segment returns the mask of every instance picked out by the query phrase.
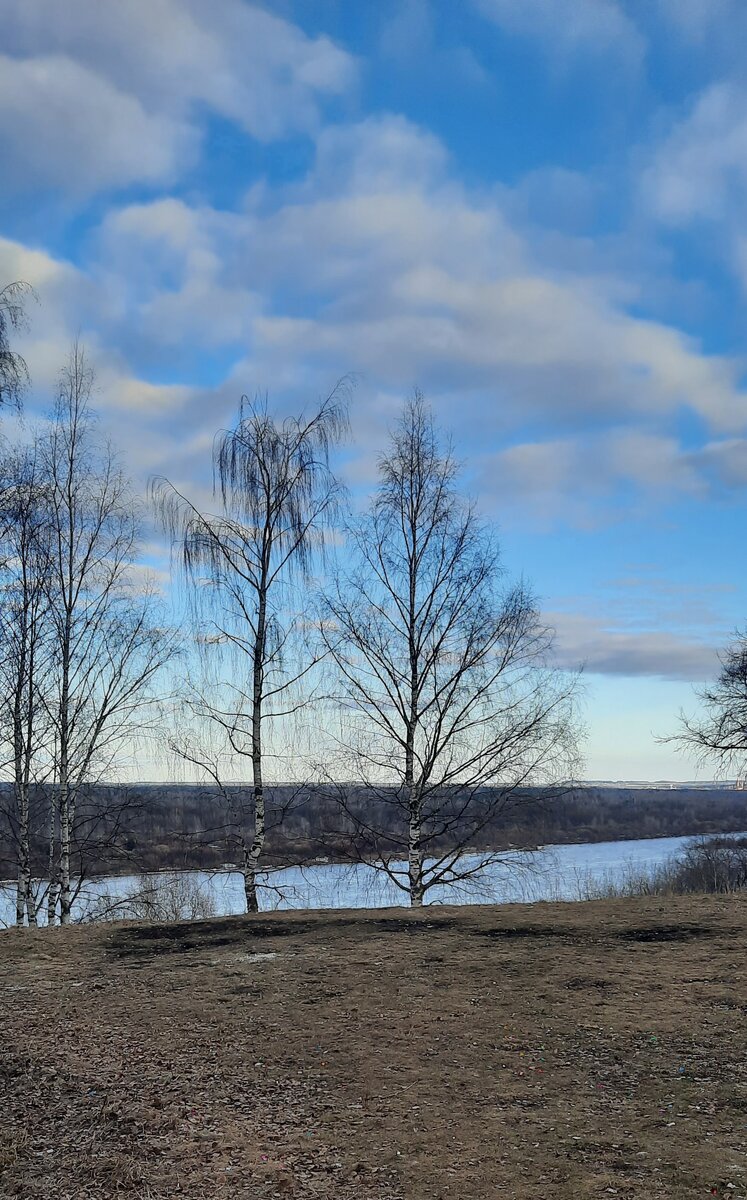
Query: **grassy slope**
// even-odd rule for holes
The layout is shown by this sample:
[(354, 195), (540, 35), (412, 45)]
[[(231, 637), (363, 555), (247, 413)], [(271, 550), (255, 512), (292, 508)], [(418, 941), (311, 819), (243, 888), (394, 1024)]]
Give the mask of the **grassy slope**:
[(657, 1197), (673, 1200), (712, 1195), (747, 1198), (747, 970), (747, 901), (736, 899), (677, 898), (521, 907), (271, 915), (176, 926), (119, 926), (0, 935), (0, 1196), (80, 1200), (114, 1196), (219, 1198), (324, 1197), (337, 1200), (516, 1198)]

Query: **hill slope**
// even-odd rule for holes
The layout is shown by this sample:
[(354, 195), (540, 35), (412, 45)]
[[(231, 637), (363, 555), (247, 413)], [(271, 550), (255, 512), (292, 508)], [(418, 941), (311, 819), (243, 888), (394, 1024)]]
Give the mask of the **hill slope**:
[(74, 1197), (213, 1198), (329, 1197), (338, 1200), (438, 1200), (504, 1196), (525, 1200), (616, 1196), (682, 1200), (711, 1195), (746, 1197), (747, 1029), (746, 900), (681, 898), (552, 906), (283, 914), (176, 925), (100, 927), (0, 934), (0, 1100), (0, 1195), (33, 1200)]

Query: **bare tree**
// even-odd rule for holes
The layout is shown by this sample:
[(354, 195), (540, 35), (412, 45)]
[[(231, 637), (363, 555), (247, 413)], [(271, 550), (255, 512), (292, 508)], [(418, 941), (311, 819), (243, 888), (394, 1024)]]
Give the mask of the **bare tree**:
[(339, 672), (341, 721), (337, 742), (337, 776), (364, 783), (372, 799), (365, 809), (346, 803), (347, 787), (337, 789), (363, 857), (374, 855), (377, 864), (417, 907), (431, 888), (478, 878), (494, 857), (489, 852), (466, 857), (499, 808), (515, 800), (524, 788), (568, 776), (575, 751), (572, 699), (575, 681), (550, 667), (551, 632), (543, 625), (531, 596), (522, 585), (503, 590), (499, 554), (493, 535), (458, 491), (458, 467), (450, 451), (441, 447), (430, 411), (419, 394), (407, 403), (380, 464), (380, 485), (367, 514), (349, 529), (350, 568), (340, 575), (324, 604), (320, 624), (323, 641)]
[(703, 707), (703, 714), (695, 719), (680, 714), (680, 734), (660, 740), (676, 744), (701, 762), (711, 761), (724, 773), (733, 768), (743, 772), (747, 751), (747, 632), (737, 631), (735, 639), (721, 655), (720, 670), (715, 682), (700, 690), (699, 698)]
[(28, 382), (28, 371), (26, 363), (22, 356), (12, 350), (10, 338), (11, 332), (20, 330), (25, 326), (26, 312), (26, 301), (34, 293), (30, 286), (23, 282), (14, 282), (0, 288), (0, 405), (11, 405), (19, 408)]
[[(139, 540), (138, 505), (110, 447), (98, 438), (90, 402), (94, 377), (82, 349), (76, 345), (63, 372), (55, 411), (45, 449), (49, 519), (51, 527), (48, 610), (54, 636), (54, 661), (46, 699), (54, 734), (53, 750), (54, 802), (50, 822), (50, 878), (48, 916), (51, 923), (59, 906), (60, 923), (68, 924), (75, 895), (71, 867), (75, 844), (77, 799), (84, 784), (110, 776), (136, 736), (143, 736), (155, 715), (157, 677), (176, 652), (175, 636), (158, 621), (152, 592), (133, 583), (133, 567)], [(76, 887), (80, 885), (82, 866), (79, 855)], [(87, 812), (84, 826), (90, 831), (92, 817)]]
[(297, 580), (308, 580), (315, 560), (324, 550), (325, 534), (336, 519), (341, 491), (329, 467), (329, 452), (346, 429), (346, 387), (340, 384), (310, 415), (278, 421), (269, 413), (265, 403), (242, 400), (236, 425), (218, 436), (214, 445), (214, 494), (219, 503), (218, 513), (204, 513), (164, 479), (154, 481), (154, 496), (191, 590), (198, 640), (207, 669), (206, 684), (191, 685), (185, 702), (202, 728), (213, 727), (200, 748), (194, 739), (180, 737), (174, 743), (210, 780), (221, 780), (214, 744), (223, 743), (218, 757), (250, 760), (252, 775), (251, 804), (232, 794), (231, 807), (240, 814), (243, 871), (247, 911), (258, 911), (257, 874), (266, 839), (265, 763), (269, 753), (278, 761), (282, 754), (278, 745), (271, 745), (272, 729), (309, 704), (317, 655), (309, 649), (302, 622), (294, 613), (292, 590)]
[(2, 465), (2, 505), (0, 509), (0, 532), (2, 544), (0, 563), (0, 767), (11, 783), (6, 821), (15, 850), (17, 871), (16, 923), (36, 925), (37, 906), (32, 887), (32, 854), (31, 847), (33, 790), (42, 780), (46, 764), (43, 750), (48, 729), (42, 691), (49, 667), (50, 645), (47, 605), (48, 533), (46, 494), (36, 443), (8, 455)]

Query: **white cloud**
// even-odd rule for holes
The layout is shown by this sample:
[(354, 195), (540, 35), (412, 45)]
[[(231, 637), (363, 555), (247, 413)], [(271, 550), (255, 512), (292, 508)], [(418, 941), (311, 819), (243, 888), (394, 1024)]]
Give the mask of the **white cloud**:
[(667, 22), (669, 31), (702, 49), (704, 39), (714, 35), (718, 40), (731, 41), (734, 51), (741, 53), (738, 34), (744, 23), (746, 12), (742, 0), (654, 0), (659, 13)]
[(738, 385), (740, 364), (725, 357), (704, 355), (695, 341), (662, 322), (628, 315), (626, 304), (643, 300), (624, 276), (549, 268), (534, 239), (508, 220), (500, 194), (472, 195), (451, 182), (442, 147), (402, 119), (384, 118), (323, 136), (318, 160), (305, 183), (272, 206), (266, 193), (246, 224), (233, 232), (235, 249), (226, 255), (235, 279), (238, 270), (269, 298), (277, 287), (294, 292), (299, 316), (268, 302), (254, 321), (255, 351), (272, 364), (291, 355), (330, 371), (354, 369), (390, 388), (420, 384), (427, 389), (493, 389), (496, 407), (529, 409), (561, 427), (581, 417), (606, 422), (672, 414), (685, 404), (722, 430), (742, 430), (745, 398)]
[(228, 411), (227, 401), (221, 398), (211, 414), (213, 400), (191, 387), (143, 380), (107, 335), (117, 308), (112, 309), (107, 287), (72, 264), (6, 239), (0, 239), (0, 279), (23, 279), (33, 286), (39, 302), (28, 304), (28, 329), (16, 338), (15, 345), (28, 362), (31, 373), (31, 391), (28, 402), (29, 416), (48, 413), (59, 377), (75, 338), (80, 338), (96, 371), (94, 405), (101, 415), (104, 428), (121, 451), (127, 466), (142, 482), (149, 472), (166, 469), (170, 462), (179, 462), (193, 454), (192, 439), (195, 427), (202, 433), (201, 422), (210, 422), (211, 433)]
[(700, 639), (660, 629), (648, 631), (612, 628), (600, 618), (573, 613), (547, 613), (546, 617), (557, 633), (556, 654), (558, 664), (572, 671), (582, 664), (587, 673), (628, 677), (657, 677), (662, 679), (701, 683), (713, 678), (718, 668), (718, 650), (716, 646)]
[(356, 76), (353, 58), (325, 37), (309, 38), (295, 25), (241, 0), (148, 0), (120, 0), (112, 5), (90, 0), (61, 5), (55, 0), (5, 0), (3, 11), (3, 58), (0, 68), (0, 145), (13, 170), (4, 172), (4, 190), (56, 185), (76, 194), (135, 183), (168, 183), (196, 155), (201, 109), (234, 122), (252, 137), (265, 141), (317, 127), (323, 100), (349, 90)]
[(315, 141), (315, 155), (313, 167), (304, 181), (291, 190), (291, 194), (300, 204), (334, 198), (339, 195), (367, 197), (385, 195), (392, 192), (427, 190), (442, 185), (449, 168), (449, 157), (443, 144), (436, 136), (402, 116), (388, 113), (350, 124), (331, 125), (320, 132)]
[[(744, 432), (746, 407), (735, 359), (704, 354), (697, 343), (666, 323), (628, 313), (628, 304), (643, 299), (625, 277), (585, 261), (583, 273), (573, 270), (571, 254), (562, 268), (543, 259), (543, 246), (511, 211), (504, 192), (470, 192), (450, 179), (448, 158), (439, 142), (402, 118), (386, 117), (328, 131), (319, 137), (319, 157), (306, 179), (289, 187), (252, 191), (241, 211), (225, 212), (171, 198), (111, 210), (85, 250), (85, 269), (69, 268), (64, 289), (51, 287), (51, 302), (65, 312), (66, 331), (76, 324), (90, 330), (116, 375), (130, 382), (108, 390), (112, 410), (152, 412), (155, 423), (172, 409), (203, 430), (225, 420), (242, 391), (269, 390), (276, 398), (309, 398), (351, 370), (361, 378), (359, 408), (421, 385), (437, 405), (459, 406), (461, 436), (490, 460), (484, 478), (497, 498), (490, 474), (524, 496), (535, 511), (587, 523), (590, 500), (607, 520), (624, 481), (644, 493), (704, 495), (717, 476), (721, 442), (738, 443)], [(139, 389), (136, 380), (150, 361), (184, 379), (186, 363), (222, 353), (219, 388)], [(714, 448), (702, 456), (685, 449), (668, 427), (685, 407), (700, 416), (711, 431)], [(364, 461), (383, 421), (359, 417)], [(147, 455), (149, 463), (165, 453), (168, 439), (163, 429)], [(8, 277), (29, 277), (23, 262), (7, 267)], [(557, 496), (571, 487), (575, 497), (571, 510)], [(42, 257), (41, 271), (64, 270)], [(520, 444), (498, 450), (519, 433)]]
[(412, 73), (413, 61), (417, 60), (421, 77), (429, 80), (448, 78), (452, 86), (456, 84), (470, 88), (491, 86), (491, 78), (473, 50), (465, 44), (445, 44), (445, 39), (439, 36), (439, 24), (430, 0), (399, 0), (389, 16), (383, 20), (379, 36), (379, 48), (387, 60), (406, 73)]
[(657, 217), (673, 224), (684, 224), (694, 219), (724, 220), (737, 207), (743, 209), (747, 191), (747, 91), (735, 83), (721, 82), (711, 86), (699, 95), (691, 111), (656, 149), (653, 161), (643, 173), (641, 187), (645, 203)]
[(0, 56), (0, 151), (5, 191), (62, 185), (72, 196), (83, 195), (101, 188), (122, 186), (132, 182), (169, 182), (194, 151), (195, 139), (186, 123), (164, 115), (148, 113), (137, 98), (117, 90), (109, 81), (67, 58), (47, 56), (21, 60)]
[[(572, 437), (518, 443), (494, 454), (481, 456), (477, 463), (480, 494), (491, 498), (501, 512), (514, 520), (531, 521), (550, 528), (565, 524), (592, 529), (615, 518), (620, 512), (620, 491), (632, 484), (641, 508), (653, 500), (685, 496), (705, 498), (709, 489), (705, 461), (682, 448), (676, 438), (652, 433), (643, 429), (618, 428), (598, 433), (578, 433)], [(633, 500), (628, 495), (624, 510), (630, 515)]]
[(645, 42), (637, 27), (617, 0), (519, 0), (473, 0), (479, 11), (506, 32), (536, 39), (554, 56), (567, 60), (580, 55), (603, 54), (626, 64), (638, 64), (645, 53)]
[[(479, 446), (497, 445), (528, 420), (542, 423), (544, 441), (517, 445), (493, 459), (493, 475), (528, 497), (537, 515), (562, 513), (580, 525), (592, 496), (607, 520), (621, 481), (671, 494), (701, 494), (715, 474), (715, 449), (707, 458), (690, 455), (659, 427), (686, 406), (701, 415), (719, 437), (739, 438), (744, 427), (745, 400), (737, 384), (739, 363), (702, 353), (697, 345), (670, 326), (626, 313), (629, 287), (606, 271), (599, 277), (546, 267), (533, 241), (504, 215), (501, 194), (471, 195), (451, 182), (442, 146), (401, 118), (383, 118), (322, 135), (318, 161), (306, 180), (290, 189), (251, 195), (246, 209), (232, 214), (168, 199), (111, 211), (90, 246), (86, 284), (103, 302), (94, 322), (102, 338), (128, 358), (238, 345), (245, 349), (224, 382), (222, 407), (242, 391), (268, 388), (275, 394), (318, 391), (349, 370), (362, 376), (362, 394), (401, 394), (419, 383), (434, 398), (456, 401)], [(573, 511), (557, 497), (573, 485)]]
[(747, 438), (730, 438), (706, 443), (702, 448), (691, 455), (692, 460), (697, 466), (712, 482), (716, 488), (731, 490), (744, 489), (747, 485)]
[(224, 256), (248, 231), (247, 219), (190, 207), (178, 199), (167, 198), (147, 204), (133, 205), (110, 213), (103, 222), (95, 241), (96, 257), (90, 268), (110, 297), (116, 298), (118, 319), (127, 324), (130, 337), (138, 340), (143, 351), (154, 352), (185, 344), (210, 348), (241, 342), (245, 348), (250, 340), (252, 320), (261, 307), (261, 299), (243, 282), (229, 282)]

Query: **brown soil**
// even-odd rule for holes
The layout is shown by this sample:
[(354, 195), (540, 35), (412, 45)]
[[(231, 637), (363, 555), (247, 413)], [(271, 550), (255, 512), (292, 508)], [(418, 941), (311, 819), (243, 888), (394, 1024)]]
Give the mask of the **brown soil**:
[(0, 935), (0, 1196), (39, 1200), (89, 1200), (112, 1197), (268, 1200), (272, 1197), (347, 1200), (467, 1200), (474, 1198), (642, 1198), (747, 1197), (747, 900), (675, 898), (581, 904), (276, 915), (175, 925), (128, 925)]

